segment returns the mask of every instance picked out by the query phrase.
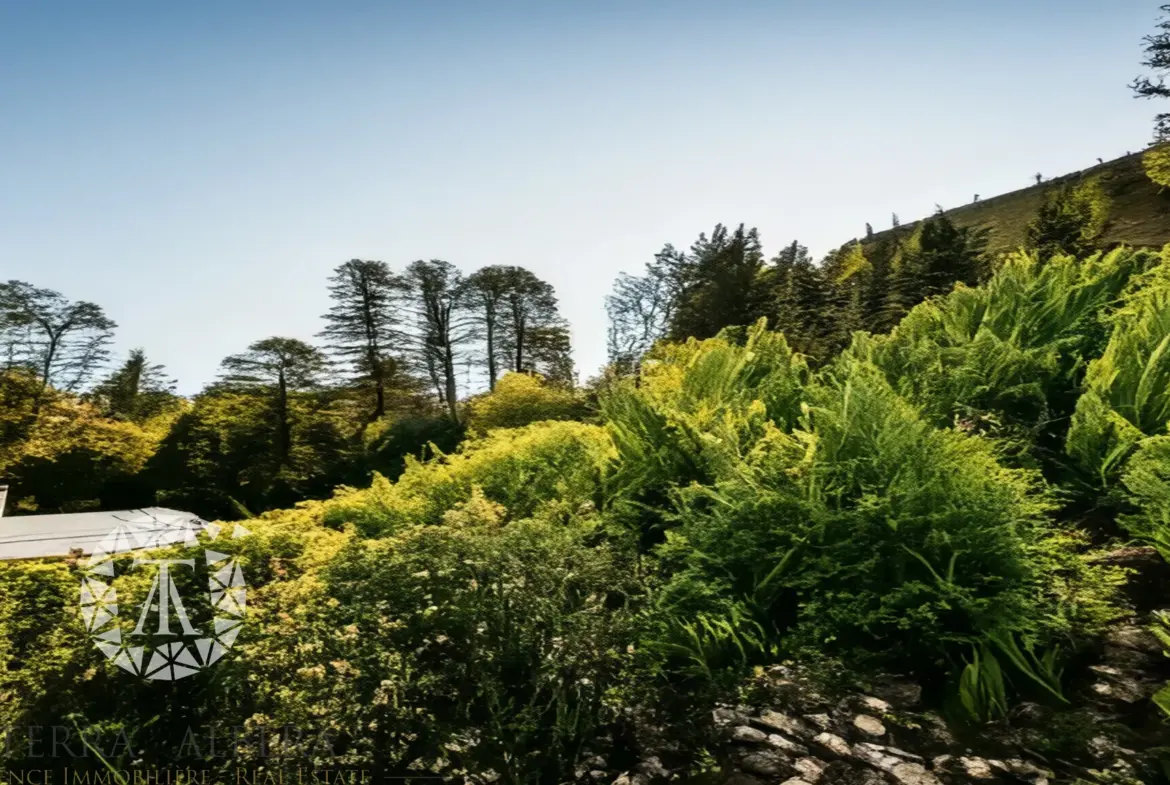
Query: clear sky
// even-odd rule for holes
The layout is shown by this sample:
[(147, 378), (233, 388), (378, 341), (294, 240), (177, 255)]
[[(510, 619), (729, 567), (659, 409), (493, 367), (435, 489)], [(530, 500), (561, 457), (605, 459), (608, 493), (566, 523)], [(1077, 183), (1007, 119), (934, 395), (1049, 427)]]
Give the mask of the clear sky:
[(572, 328), (578, 369), (587, 378), (605, 361), (604, 297), (619, 271), (636, 272), (667, 241), (684, 247), (717, 223), (757, 225), (769, 254), (797, 238), (818, 256), (898, 213), (904, 221), (1029, 184), (1034, 173), (1057, 175), (1143, 147), (1157, 105), (1134, 99), (1126, 85), (1140, 73), (1141, 41), (1158, 19), (1157, 0), (931, 0), (769, 2), (656, 0), (414, 2), (217, 0), (168, 2), (9, 0), (0, 4), (0, 279), (15, 278), (101, 304), (119, 324), (117, 353), (141, 345), (192, 393), (214, 377), (220, 358), (270, 334), (312, 339), (327, 307), (326, 276), (351, 257), (379, 259), (400, 267), (417, 258), (443, 258), (469, 271), (488, 264), (522, 264), (554, 284)]

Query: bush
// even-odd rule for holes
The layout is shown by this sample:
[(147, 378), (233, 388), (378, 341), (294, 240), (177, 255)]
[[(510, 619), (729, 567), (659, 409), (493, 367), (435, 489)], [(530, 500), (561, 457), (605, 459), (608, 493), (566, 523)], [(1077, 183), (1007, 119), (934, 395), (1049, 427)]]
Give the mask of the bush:
[(1152, 181), (1163, 188), (1170, 187), (1170, 144), (1164, 144), (1153, 148), (1144, 153), (1142, 160), (1144, 170)]
[(1110, 209), (1110, 201), (1100, 184), (1099, 177), (1072, 184), (1065, 184), (1048, 194), (1036, 218), (1027, 225), (1027, 243), (1029, 248), (1037, 251), (1043, 257), (1061, 254), (1084, 256), (1092, 252), (1107, 222)]
[(399, 477), (406, 468), (409, 458), (425, 460), (436, 455), (454, 451), (465, 437), (464, 428), (455, 422), (445, 413), (414, 413), (392, 418), (385, 418), (372, 425), (365, 433), (366, 462), (370, 470), (392, 479)]
[(583, 399), (571, 390), (547, 384), (539, 375), (523, 373), (508, 373), (499, 379), (493, 391), (471, 398), (468, 402), (468, 426), (481, 434), (497, 428), (515, 428), (546, 420), (579, 420), (584, 418), (588, 413)]
[(789, 426), (799, 415), (801, 392), (809, 370), (803, 358), (792, 351), (781, 334), (767, 332), (763, 319), (749, 330), (741, 346), (722, 338), (660, 346), (644, 362), (637, 382), (627, 381), (607, 389), (600, 402), (618, 457), (610, 486), (614, 511), (628, 526), (640, 532), (646, 544), (657, 541), (668, 522), (662, 514), (674, 489), (694, 482), (708, 484), (734, 470), (768, 431)]
[(1101, 488), (1108, 487), (1121, 473), (1126, 461), (1143, 439), (1163, 433), (1170, 420), (1170, 250), (1168, 246), (1159, 265), (1135, 279), (1119, 307), (1109, 318), (1112, 334), (1104, 353), (1090, 364), (1086, 375), (1084, 392), (1078, 400), (1068, 436), (1067, 451)]
[(586, 546), (591, 528), (529, 519), (503, 525), (504, 511), (478, 493), (446, 513), (444, 526), (409, 526), (377, 542), (353, 542), (321, 572), (319, 582), (284, 585), (271, 599), (291, 612), (267, 615), (242, 653), (258, 709), (271, 726), (312, 727), (324, 716), (340, 731), (345, 757), (330, 762), (379, 767), (381, 771), (403, 775), (422, 770), (483, 774), (493, 768), (509, 782), (563, 780), (583, 747), (613, 715), (607, 696), (619, 683), (630, 635), (633, 568), (628, 557), (610, 548)]
[(736, 473), (708, 487), (693, 487), (679, 492), (682, 525), (661, 554), (667, 568), (675, 572), (663, 592), (673, 615), (724, 614), (739, 600), (766, 632), (792, 653), (803, 648), (845, 656), (850, 662), (907, 668), (931, 677), (954, 667), (961, 652), (993, 635), (1015, 636), (1032, 646), (1095, 632), (1117, 614), (1112, 602), (1117, 576), (1095, 573), (1076, 557), (1077, 538), (1050, 530), (1043, 517), (1049, 505), (1034, 474), (1001, 466), (986, 440), (932, 427), (911, 405), (899, 398), (874, 366), (852, 359), (809, 389), (807, 413), (791, 433), (774, 432), (761, 442)]
[(543, 511), (570, 514), (597, 501), (602, 476), (613, 450), (608, 436), (603, 428), (574, 422), (548, 422), (517, 429), (499, 429), (480, 439), (465, 441), (456, 452), (424, 463), (409, 458), (406, 470), (394, 484), (379, 474), (367, 490), (340, 489), (337, 496), (326, 505), (326, 522), (334, 527), (353, 522), (365, 537), (386, 534), (415, 523), (439, 524), (445, 511), (470, 498), (474, 487), (479, 487), (487, 499), (504, 506), (510, 519), (529, 517)]
[(1110, 332), (1102, 318), (1133, 276), (1155, 263), (1155, 253), (1119, 249), (1106, 254), (1098, 253), (1081, 260), (1061, 255), (1043, 260), (1035, 255), (1017, 254), (1006, 259), (985, 286), (974, 289), (961, 287), (943, 299), (925, 302), (913, 309), (888, 337), (858, 337), (848, 353), (871, 361), (884, 372), (895, 390), (919, 407), (937, 427), (955, 426), (1000, 436), (1003, 446), (1021, 454), (1019, 460), (1054, 471), (1064, 467), (1064, 439), (1068, 421), (1076, 404), (1086, 364), (1103, 352)]

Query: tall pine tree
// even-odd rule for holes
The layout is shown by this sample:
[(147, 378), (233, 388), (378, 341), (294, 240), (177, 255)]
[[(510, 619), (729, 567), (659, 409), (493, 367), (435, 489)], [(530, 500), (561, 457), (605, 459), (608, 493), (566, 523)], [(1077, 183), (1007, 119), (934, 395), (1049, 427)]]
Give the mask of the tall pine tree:
[(414, 339), (415, 357), (435, 385), (439, 399), (446, 407), (453, 422), (459, 423), (457, 365), (463, 358), (476, 333), (466, 308), (466, 293), (462, 275), (454, 265), (442, 260), (433, 259), (429, 261), (419, 260), (410, 264), (406, 272), (411, 301), (416, 320)]
[(162, 365), (149, 363), (142, 348), (136, 348), (131, 351), (125, 363), (95, 386), (90, 396), (107, 416), (137, 421), (142, 421), (161, 412), (176, 402), (175, 389), (175, 380), (168, 378)]
[(326, 349), (348, 372), (351, 382), (360, 389), (369, 391), (372, 402), (369, 416), (370, 422), (385, 415), (387, 404), (387, 387), (402, 365), (396, 358), (404, 353), (406, 340), (402, 320), (402, 314), (407, 288), (406, 280), (393, 273), (384, 262), (353, 259), (338, 266), (331, 277), (329, 289), (333, 304), (324, 317), (326, 328), (319, 334), (327, 342)]
[(748, 326), (764, 313), (766, 305), (766, 286), (761, 286), (760, 275), (765, 272), (764, 256), (756, 228), (747, 230), (742, 223), (733, 233), (720, 223), (709, 238), (703, 233), (687, 253), (666, 258), (679, 285), (678, 303), (672, 314), (667, 334), (674, 340), (684, 340), (689, 337), (710, 338), (728, 326)]

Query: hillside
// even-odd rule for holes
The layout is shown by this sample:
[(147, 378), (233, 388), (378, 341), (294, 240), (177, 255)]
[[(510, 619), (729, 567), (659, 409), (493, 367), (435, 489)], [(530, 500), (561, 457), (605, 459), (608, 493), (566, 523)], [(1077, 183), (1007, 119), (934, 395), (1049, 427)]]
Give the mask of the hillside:
[[(989, 249), (995, 253), (1016, 249), (1023, 243), (1028, 222), (1035, 216), (1049, 190), (1063, 183), (1087, 177), (1101, 176), (1102, 185), (1111, 200), (1111, 213), (1102, 238), (1102, 244), (1107, 248), (1122, 244), (1138, 247), (1160, 247), (1170, 242), (1170, 192), (1159, 193), (1159, 189), (1144, 173), (1139, 152), (1080, 171), (1070, 173), (1034, 186), (1000, 195), (946, 211), (946, 215), (959, 226), (987, 227), (991, 229)], [(893, 229), (875, 233), (867, 245), (891, 236)]]

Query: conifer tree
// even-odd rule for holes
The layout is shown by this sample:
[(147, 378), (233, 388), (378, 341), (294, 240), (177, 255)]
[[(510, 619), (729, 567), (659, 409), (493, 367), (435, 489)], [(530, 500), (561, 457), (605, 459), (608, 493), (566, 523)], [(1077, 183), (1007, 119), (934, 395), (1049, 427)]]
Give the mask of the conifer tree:
[(776, 283), (773, 292), (773, 319), (776, 329), (784, 333), (791, 346), (802, 353), (818, 359), (828, 359), (837, 331), (838, 294), (825, 270), (814, 263), (806, 248), (795, 241), (773, 258), (772, 266)]
[(159, 413), (175, 400), (175, 380), (167, 378), (162, 365), (149, 363), (142, 348), (136, 348), (131, 351), (125, 363), (96, 386), (91, 396), (108, 416), (140, 421)]
[(1036, 217), (1028, 224), (1026, 245), (1029, 249), (1038, 252), (1043, 260), (1059, 253), (1081, 257), (1093, 251), (1103, 229), (1109, 213), (1109, 202), (1097, 179), (1092, 179), (1076, 184), (1066, 184), (1048, 194)]
[[(1165, 74), (1170, 72), (1170, 5), (1163, 5), (1159, 9), (1168, 16), (1159, 20), (1156, 26), (1157, 32), (1144, 38), (1145, 45), (1143, 49), (1147, 59), (1141, 64), (1154, 72), (1154, 79), (1147, 76), (1138, 77), (1130, 86), (1138, 98), (1170, 98), (1170, 88), (1165, 85)], [(1155, 141), (1160, 142), (1170, 141), (1170, 113), (1162, 112), (1155, 116)]]
[(454, 265), (442, 260), (433, 259), (429, 261), (419, 260), (410, 264), (406, 273), (416, 323), (414, 341), (416, 358), (435, 385), (440, 400), (446, 407), (453, 422), (459, 423), (456, 367), (475, 335), (474, 327), (470, 322), (465, 305), (466, 292), (462, 275)]
[(331, 277), (329, 291), (334, 304), (323, 317), (327, 325), (320, 335), (327, 343), (326, 349), (348, 372), (353, 384), (372, 393), (373, 402), (369, 417), (372, 422), (386, 413), (387, 387), (400, 366), (394, 357), (403, 353), (406, 339), (402, 322), (404, 300), (407, 287), (403, 278), (393, 273), (384, 262), (353, 259), (338, 266)]
[(756, 228), (748, 230), (742, 224), (732, 233), (720, 223), (709, 238), (703, 233), (687, 254), (680, 254), (670, 260), (679, 288), (679, 297), (668, 328), (668, 336), (675, 340), (684, 340), (689, 337), (704, 338), (713, 337), (726, 327), (750, 325), (760, 316), (766, 304), (759, 278), (765, 269), (764, 257)]
[(956, 226), (942, 210), (919, 224), (895, 251), (888, 268), (886, 292), (875, 324), (883, 330), (893, 327), (910, 308), (927, 298), (947, 293), (958, 283), (975, 286), (984, 275), (988, 230)]
[(268, 399), (276, 424), (276, 442), (278, 455), (282, 463), (288, 459), (292, 445), (292, 418), (290, 398), (294, 393), (314, 389), (321, 383), (328, 366), (327, 358), (319, 349), (297, 339), (282, 337), (273, 337), (252, 343), (244, 353), (229, 356), (222, 361), (221, 380), (225, 387), (259, 392)]
[(875, 322), (879, 332), (884, 332), (893, 328), (917, 301), (919, 290), (915, 267), (921, 245), (922, 224), (919, 224), (910, 234), (898, 241), (888, 264), (887, 287)]

